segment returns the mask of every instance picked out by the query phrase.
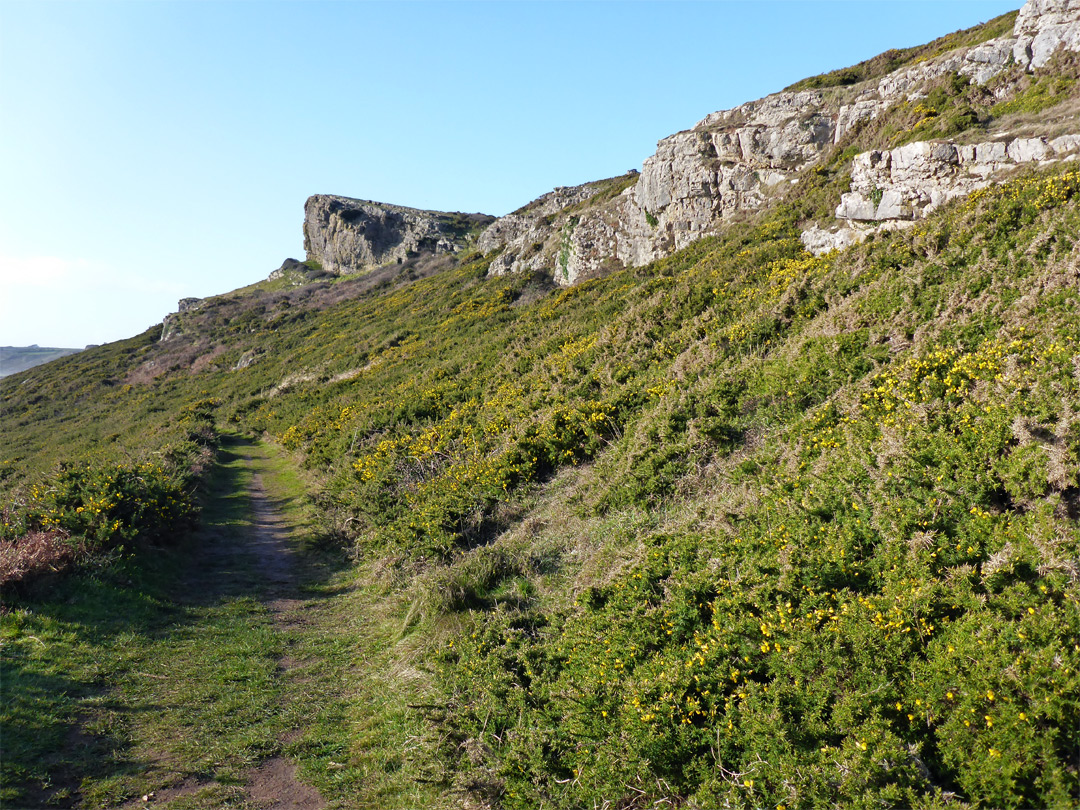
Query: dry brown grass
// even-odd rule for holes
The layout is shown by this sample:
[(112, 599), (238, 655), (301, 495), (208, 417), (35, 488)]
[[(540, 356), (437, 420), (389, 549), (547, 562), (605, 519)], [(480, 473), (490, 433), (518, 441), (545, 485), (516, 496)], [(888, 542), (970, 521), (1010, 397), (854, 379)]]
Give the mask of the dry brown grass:
[(28, 583), (44, 575), (59, 573), (67, 569), (77, 558), (79, 549), (65, 532), (57, 530), (31, 532), (14, 540), (0, 542), (0, 589)]

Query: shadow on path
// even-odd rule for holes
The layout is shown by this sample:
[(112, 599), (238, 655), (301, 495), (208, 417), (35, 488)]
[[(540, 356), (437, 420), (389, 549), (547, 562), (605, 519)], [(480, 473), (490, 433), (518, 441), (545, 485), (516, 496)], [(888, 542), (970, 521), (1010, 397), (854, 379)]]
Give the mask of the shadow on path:
[[(274, 729), (275, 706), (289, 669), (288, 638), (303, 630), (312, 607), (329, 593), (323, 586), (340, 565), (295, 551), (294, 529), (281, 517), (289, 499), (271, 499), (251, 460), (258, 448), (251, 439), (227, 435), (210, 476), (199, 529), (173, 547), (144, 546), (128, 557), (72, 576), (18, 600), (4, 618), (3, 791), (0, 802), (3, 807), (75, 807), (90, 804), (161, 807), (215, 784), (218, 754), (199, 754), (199, 741), (212, 746), (218, 722), (243, 745), (256, 747), (234, 755), (240, 761), (259, 763), (246, 769), (246, 799), (236, 804), (235, 784), (229, 798), (196, 805), (314, 810), (325, 805), (318, 793), (295, 779), (295, 765), (278, 755), (283, 742), (247, 742)], [(228, 701), (240, 694), (262, 704), (250, 710), (254, 731), (245, 731), (245, 720), (229, 714)], [(156, 773), (160, 788), (148, 803), (130, 792), (150, 779)], [(155, 751), (153, 740), (165, 741), (169, 750)], [(203, 656), (206, 660), (183, 660), (184, 655)]]

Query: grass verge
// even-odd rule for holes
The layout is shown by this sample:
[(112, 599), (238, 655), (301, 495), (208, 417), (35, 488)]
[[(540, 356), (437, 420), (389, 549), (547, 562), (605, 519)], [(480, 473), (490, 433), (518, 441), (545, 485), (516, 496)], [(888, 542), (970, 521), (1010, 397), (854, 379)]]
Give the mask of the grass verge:
[[(229, 435), (212, 475), (201, 528), (181, 547), (143, 549), (130, 558), (116, 558), (59, 582), (47, 583), (9, 604), (1, 622), (3, 649), (3, 779), (0, 798), (4, 806), (122, 806), (129, 803), (178, 808), (253, 807), (247, 787), (258, 764), (278, 755), (299, 762), (301, 778), (318, 786), (331, 806), (355, 807), (373, 768), (387, 775), (395, 770), (391, 756), (359, 751), (351, 726), (381, 727), (381, 720), (366, 722), (361, 715), (387, 703), (354, 686), (362, 678), (364, 656), (353, 636), (371, 639), (371, 632), (357, 626), (359, 593), (339, 554), (323, 550), (310, 530), (301, 479), (275, 448)], [(257, 472), (271, 507), (282, 517), (290, 545), (305, 550), (295, 559), (295, 581), (269, 601), (267, 578), (249, 544), (254, 529), (249, 493)]]

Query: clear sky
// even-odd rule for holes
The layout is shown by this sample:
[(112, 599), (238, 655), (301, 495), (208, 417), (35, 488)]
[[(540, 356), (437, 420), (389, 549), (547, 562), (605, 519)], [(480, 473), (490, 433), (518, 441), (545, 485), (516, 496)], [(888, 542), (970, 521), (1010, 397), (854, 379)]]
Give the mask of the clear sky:
[(930, 2), (211, 2), (65, 2), (0, 0), (0, 344), (78, 347), (136, 335), (176, 308), (177, 298), (222, 293), (264, 278), (287, 257), (303, 258), (301, 225), (305, 198), (314, 193), (333, 193), (423, 208), (504, 214), (558, 185), (571, 185), (638, 169), (660, 138), (691, 126), (710, 112), (761, 97), (806, 76), (856, 63), (891, 47), (913, 46), (1019, 7), (1020, 0), (934, 0)]

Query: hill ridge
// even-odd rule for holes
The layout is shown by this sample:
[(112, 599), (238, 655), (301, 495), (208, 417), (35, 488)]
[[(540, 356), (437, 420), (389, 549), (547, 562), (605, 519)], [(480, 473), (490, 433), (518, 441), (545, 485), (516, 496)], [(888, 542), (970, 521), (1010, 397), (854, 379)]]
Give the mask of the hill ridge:
[[(996, 33), (998, 20), (938, 41), (944, 50), (917, 64), (903, 64), (886, 73), (828, 87), (783, 91), (706, 116), (691, 129), (660, 139), (656, 153), (645, 160), (640, 174), (617, 183), (616, 193), (600, 194), (602, 181), (550, 192), (521, 209), (488, 225), (475, 244), (485, 252), (500, 251), (490, 273), (545, 272), (557, 285), (569, 285), (623, 267), (636, 267), (671, 254), (733, 221), (785, 200), (794, 185), (812, 183), (807, 171), (825, 164), (836, 174), (862, 172), (831, 210), (809, 212), (803, 240), (815, 252), (844, 247), (884, 228), (902, 227), (948, 199), (967, 194), (1023, 163), (1075, 156), (1080, 138), (1076, 129), (1013, 138), (999, 157), (989, 145), (1010, 137), (1003, 128), (981, 126), (971, 105), (956, 99), (983, 90), (986, 110), (1015, 94), (1027, 78), (1045, 68), (1058, 53), (1080, 52), (1080, 5), (1074, 0), (1030, 0), (1017, 12), (1010, 32), (948, 49), (955, 40), (978, 39), (977, 32)], [(887, 143), (873, 143), (853, 156), (845, 151), (859, 143), (859, 132), (899, 113), (911, 118), (913, 135), (922, 127), (930, 134), (946, 113), (953, 112), (960, 128), (984, 139), (978, 152), (908, 145), (903, 152), (889, 151)], [(308, 217), (304, 227), (310, 256), (329, 268), (341, 263), (321, 246), (320, 222)], [(899, 167), (918, 149), (931, 158), (899, 178), (881, 177), (882, 168)], [(939, 111), (926, 101), (948, 85), (942, 102), (965, 109)], [(356, 249), (366, 267), (379, 262), (362, 242)], [(939, 134), (955, 143), (955, 134), (946, 130)], [(878, 171), (869, 179), (867, 163)], [(871, 220), (885, 225), (857, 225)]]

